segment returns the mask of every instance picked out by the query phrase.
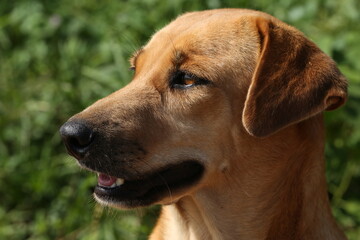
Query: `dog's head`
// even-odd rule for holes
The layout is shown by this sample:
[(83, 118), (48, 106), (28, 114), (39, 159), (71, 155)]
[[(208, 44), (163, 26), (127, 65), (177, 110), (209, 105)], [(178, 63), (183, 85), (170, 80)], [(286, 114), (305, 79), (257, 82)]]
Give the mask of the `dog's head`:
[(167, 204), (195, 191), (205, 185), (214, 183), (217, 174), (223, 173), (240, 154), (239, 138), (268, 137), (286, 128), (326, 110), (335, 109), (346, 101), (346, 82), (333, 61), (295, 29), (266, 14), (248, 10), (213, 10), (186, 14), (178, 18), (153, 36), (149, 43), (134, 55), (131, 61), (134, 72), (133, 80), (124, 88), (98, 101), (65, 123), (60, 131), (69, 153), (77, 159), (80, 165), (99, 174), (99, 183), (95, 190), (95, 198), (102, 203), (123, 208), (143, 206), (156, 203)]

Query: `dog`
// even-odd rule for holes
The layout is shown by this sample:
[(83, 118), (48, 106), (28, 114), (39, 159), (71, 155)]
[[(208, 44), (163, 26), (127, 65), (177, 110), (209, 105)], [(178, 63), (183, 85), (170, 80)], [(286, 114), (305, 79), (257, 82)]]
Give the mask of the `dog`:
[(61, 127), (60, 132), (69, 154), (75, 157), (80, 166), (98, 174), (98, 183), (94, 191), (94, 197), (101, 204), (122, 209), (136, 208), (157, 204), (162, 205), (160, 217), (150, 236), (150, 240), (203, 239), (299, 240), (326, 239), (347, 239), (337, 225), (331, 213), (325, 178), (323, 111), (339, 108), (347, 100), (347, 82), (332, 60), (298, 30), (265, 13), (243, 9), (218, 9), (183, 14), (155, 34), (147, 44), (134, 54), (131, 60), (131, 67), (134, 71), (133, 79), (128, 85), (104, 98), (72, 117)]

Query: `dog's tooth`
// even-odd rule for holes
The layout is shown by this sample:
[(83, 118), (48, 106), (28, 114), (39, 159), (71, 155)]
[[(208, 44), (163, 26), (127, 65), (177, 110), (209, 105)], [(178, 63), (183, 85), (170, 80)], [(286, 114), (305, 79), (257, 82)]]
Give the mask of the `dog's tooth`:
[(124, 185), (124, 179), (120, 178), (117, 178), (116, 183), (114, 183), (118, 186), (122, 185), (123, 183)]
[(109, 187), (112, 188), (117, 186), (116, 183), (116, 182), (114, 183)]

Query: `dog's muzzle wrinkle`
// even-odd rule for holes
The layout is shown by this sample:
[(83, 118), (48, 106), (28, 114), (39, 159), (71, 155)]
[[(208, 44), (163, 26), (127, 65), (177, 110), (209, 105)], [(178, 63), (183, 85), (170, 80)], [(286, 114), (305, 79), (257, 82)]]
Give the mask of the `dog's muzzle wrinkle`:
[(83, 123), (75, 120), (71, 121), (67, 121), (60, 129), (60, 133), (68, 152), (73, 156), (79, 160), (83, 159), (85, 155), (89, 149), (89, 147), (93, 141), (94, 137), (94, 133), (92, 129), (87, 126)]

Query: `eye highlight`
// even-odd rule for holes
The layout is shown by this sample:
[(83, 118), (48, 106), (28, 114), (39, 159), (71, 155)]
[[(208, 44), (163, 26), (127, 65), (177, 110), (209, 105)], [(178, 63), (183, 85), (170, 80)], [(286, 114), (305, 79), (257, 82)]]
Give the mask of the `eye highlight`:
[(180, 71), (176, 71), (178, 72), (175, 72), (170, 81), (170, 87), (173, 88), (179, 89), (183, 89), (191, 87), (198, 85), (204, 85), (210, 83), (208, 80), (200, 78), (193, 74), (186, 72)]

